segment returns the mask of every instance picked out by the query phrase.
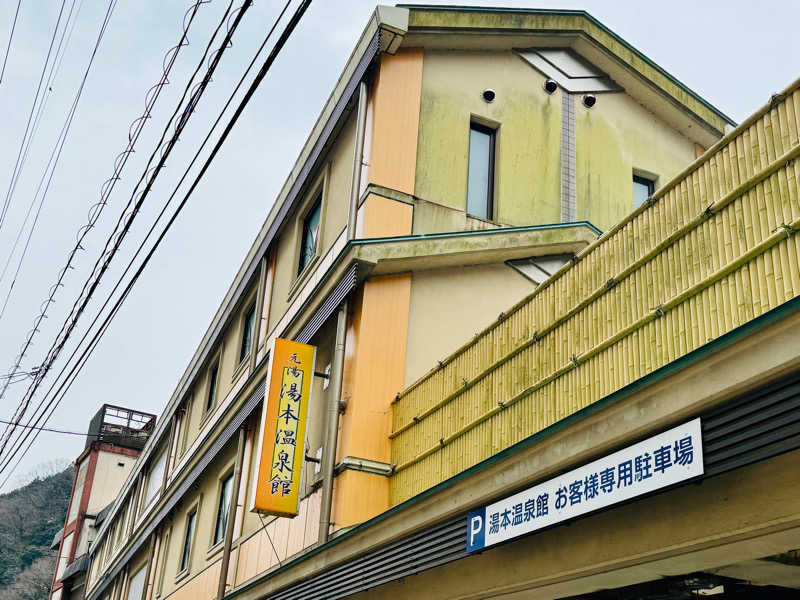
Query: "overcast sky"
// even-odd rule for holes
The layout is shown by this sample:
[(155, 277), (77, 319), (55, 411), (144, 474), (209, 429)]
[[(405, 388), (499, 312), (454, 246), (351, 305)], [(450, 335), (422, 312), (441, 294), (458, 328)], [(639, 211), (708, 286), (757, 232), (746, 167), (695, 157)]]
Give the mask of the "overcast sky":
[[(273, 202), (374, 5), (372, 0), (316, 0), (270, 73), (93, 356), (49, 422), (49, 427), (85, 431), (91, 417), (104, 402), (161, 413)], [(92, 205), (99, 199), (101, 183), (113, 173), (113, 158), (125, 147), (130, 122), (142, 113), (145, 93), (159, 78), (164, 53), (177, 42), (189, 0), (118, 0), (84, 91), (6, 311), (0, 321), (0, 372), (8, 372)], [(494, 0), (475, 5), (583, 8), (739, 123), (799, 75), (800, 53), (796, 25), (800, 20), (800, 2), (558, 1), (505, 2)], [(181, 51), (169, 81), (100, 222), (89, 237), (22, 367), (33, 368), (45, 354), (126, 200), (229, 0), (214, 0), (200, 8), (190, 32), (190, 45)], [(22, 225), (31, 202), (38, 206), (37, 186), (86, 66), (108, 4), (106, 0), (76, 0), (76, 26), (47, 100), (46, 107), (0, 234), (0, 272), (22, 227), (22, 243), (31, 227)], [(258, 0), (246, 16), (216, 74), (105, 281), (114, 282), (262, 40), (282, 2)], [(23, 0), (0, 94), (0, 207), (4, 199), (62, 0)], [(44, 432), (24, 459), (4, 492), (25, 481), (37, 466), (54, 459), (73, 460), (83, 448), (83, 437)], [(4, 54), (17, 1), (0, 0), (0, 58)], [(0, 402), (0, 419), (10, 419), (27, 383), (15, 383)], [(20, 244), (0, 285), (0, 308), (5, 299), (20, 256)], [(110, 288), (107, 282), (95, 297), (104, 299)], [(73, 2), (65, 0), (64, 17)]]

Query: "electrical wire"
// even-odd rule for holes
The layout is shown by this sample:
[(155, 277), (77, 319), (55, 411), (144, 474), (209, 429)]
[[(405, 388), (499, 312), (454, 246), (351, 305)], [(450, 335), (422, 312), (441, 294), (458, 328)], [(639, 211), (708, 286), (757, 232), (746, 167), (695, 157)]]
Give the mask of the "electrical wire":
[[(253, 80), (212, 150), (180, 203), (150, 249), (123, 292), (79, 358), (79, 362), (74, 365), (64, 382), (62, 382), (40, 415), (35, 424), (41, 427), (50, 418), (83, 367), (127, 297), (159, 246), (168, 231), (172, 226), (211, 164), (244, 110), (313, 0), (303, 0), (290, 19), (266, 60)], [(37, 437), (36, 433), (0, 485), (0, 490), (9, 479)], [(22, 440), (0, 466), (0, 473), (6, 471), (26, 440)], [(49, 409), (49, 414), (44, 415)]]
[[(58, 162), (62, 152), (80, 99), (87, 79), (117, 2), (117, 0), (110, 0), (102, 25), (79, 87), (58, 139), (48, 162), (48, 168), (52, 164), (45, 188), (40, 200), (35, 217), (13, 279), (0, 314), (2, 317), (12, 293), (32, 236), (34, 232)], [(23, 402), (19, 404), (12, 420), (19, 422), (24, 414)], [(4, 448), (13, 430), (7, 425), (4, 430), (2, 448)], [(47, 174), (46, 168), (33, 199), (41, 189)], [(8, 378), (2, 389), (3, 394), (6, 391), (12, 380)], [(33, 384), (37, 382), (41, 369), (35, 378)], [(31, 337), (38, 331), (38, 327), (31, 333)], [(13, 376), (18, 367), (9, 372)]]
[[(90, 208), (88, 223), (79, 229), (76, 244), (69, 254), (66, 265), (61, 270), (55, 284), (51, 286), (48, 298), (40, 306), (40, 312), (9, 374), (12, 377), (21, 367), (21, 363), (37, 332), (41, 323), (47, 316), (47, 310), (51, 304), (55, 302), (54, 298), (58, 289), (63, 286), (63, 279), (72, 267), (72, 263), (78, 251), (83, 250), (82, 242), (95, 225), (107, 203), (108, 197), (113, 190), (115, 183), (121, 179), (120, 175), (129, 157), (134, 151), (135, 146), (158, 98), (163, 88), (168, 82), (168, 78), (181, 48), (188, 45), (188, 32), (201, 5), (208, 4), (211, 0), (195, 0), (192, 5), (185, 11), (181, 36), (177, 44), (168, 49), (162, 61), (162, 74), (158, 82), (149, 88), (145, 95), (145, 109), (142, 115), (132, 122), (128, 131), (128, 143), (125, 150), (114, 159), (114, 174), (101, 185), (101, 200)], [(8, 388), (7, 383), (0, 391), (0, 399)], [(8, 426), (3, 433), (3, 438), (7, 436)], [(14, 413), (14, 420), (18, 420), (18, 414)], [(187, 17), (191, 11), (190, 17), (187, 24)]]
[(5, 55), (3, 61), (2, 70), (0, 70), (0, 84), (3, 78), (10, 50), (11, 45), (13, 38), (18, 17), (22, 0), (18, 0), (18, 2), (13, 20)]
[[(13, 201), (13, 196), (22, 173), (29, 152), (38, 131), (45, 108), (52, 93), (52, 84), (59, 70), (73, 33), (83, 4), (82, 0), (71, 26), (69, 25), (77, 0), (73, 0), (70, 9), (56, 52), (54, 60), (52, 61), (42, 101), (39, 103), (30, 136), (25, 140), (21, 159), (15, 167), (7, 192), (7, 199), (10, 205)], [(3, 269), (0, 273), (0, 283), (4, 279), (5, 275), (15, 253), (35, 203), (36, 196), (35, 194), (30, 203), (23, 222), (20, 227), (15, 240), (9, 252)], [(65, 35), (69, 29), (69, 36)], [(66, 44), (63, 44), (66, 36)]]
[[(34, 426), (25, 424), (18, 426), (28, 428), (34, 430), (55, 433), (86, 437), (99, 437), (103, 435), (99, 433), (97, 434), (67, 430), (55, 429), (51, 428)], [(143, 435), (118, 433), (114, 432), (111, 434), (116, 439), (122, 438), (141, 439)], [(0, 419), (0, 423), (11, 424), (10, 421)]]
[[(33, 116), (38, 100), (44, 78), (46, 73), (53, 47), (60, 25), (66, 0), (62, 0), (61, 6), (56, 25), (53, 32), (46, 57), (39, 80), (30, 113), (28, 117), (24, 134), (20, 146), (14, 168), (14, 173), (18, 169), (25, 141), (28, 135)], [(10, 202), (10, 195), (7, 194), (2, 210), (0, 210), (0, 230), (1, 232)]]
[[(43, 186), (44, 190), (41, 195), (35, 216), (17, 265), (12, 281), (0, 312), (0, 320), (4, 315), (30, 244), (31, 239), (35, 230), (48, 192), (71, 127), (78, 105), (83, 93), (84, 87), (106, 29), (118, 0), (110, 0), (108, 8), (97, 40), (73, 102), (54, 146), (31, 203), (31, 208)], [(27, 214), (30, 214), (30, 206)], [(45, 186), (45, 177), (47, 182)]]
[[(247, 0), (238, 10), (232, 26), (229, 21), (233, 4), (232, 0), (214, 32), (197, 67), (187, 83), (183, 94), (165, 127), (160, 140), (150, 157), (144, 171), (105, 246), (71, 311), (58, 334), (45, 359), (39, 367), (37, 376), (26, 391), (14, 414), (13, 421), (18, 424), (24, 416), (33, 396), (75, 327), (80, 316), (91, 298), (111, 260), (118, 249), (134, 218), (181, 133), (188, 121), (188, 117), (205, 89), (225, 50), (231, 45), (230, 40), (246, 11), (253, 2)], [(196, 76), (205, 62), (214, 41), (222, 26), (227, 24), (227, 31), (219, 49), (215, 54), (201, 83), (194, 87), (193, 100), (184, 110), (181, 121), (164, 149), (162, 144), (190, 89)], [(138, 187), (149, 174), (150, 178), (135, 207), (133, 212), (128, 215), (127, 210), (136, 196)], [(0, 445), (0, 454), (4, 451), (15, 429), (13, 426), (6, 426)], [(162, 148), (161, 157), (156, 167), (149, 168), (158, 151)], [(94, 282), (90, 284), (93, 275), (104, 257), (106, 259)], [(121, 232), (117, 233), (118, 227), (127, 214), (128, 218)], [(8, 386), (6, 384), (0, 392), (0, 398)], [(114, 240), (114, 246), (110, 252), (108, 246)], [(37, 332), (34, 328), (29, 339)]]
[[(151, 155), (147, 165), (130, 199), (117, 224), (126, 216), (126, 212), (135, 197), (138, 186), (149, 174), (149, 180), (121, 231), (115, 236), (117, 227), (109, 237), (103, 252), (98, 259), (93, 270), (71, 312), (58, 334), (44, 362), (39, 366), (37, 376), (27, 390), (15, 412), (13, 420), (18, 423), (22, 420), (34, 393), (56, 359), (77, 323), (79, 318), (100, 282), (102, 276), (120, 245), (160, 171), (188, 121), (188, 117), (194, 109), (218, 65), (224, 50), (230, 47), (231, 38), (252, 1), (248, 0), (238, 9), (232, 26), (229, 22), (233, 0), (227, 10), (215, 31), (198, 66), (192, 75), (172, 116), (165, 127), (160, 141)], [(161, 157), (156, 167), (150, 168), (150, 164), (160, 148), (191, 87), (195, 77), (204, 63), (215, 38), (222, 26), (227, 23), (228, 29), (220, 48), (215, 54), (202, 81), (196, 86), (190, 102), (184, 110), (183, 115), (171, 138), (162, 150)], [(7, 426), (0, 444), (0, 454), (4, 450), (15, 428)], [(99, 273), (84, 296), (83, 292), (86, 290), (97, 267), (105, 256), (106, 259)], [(106, 250), (113, 239), (114, 245), (110, 251)], [(0, 398), (7, 387), (7, 384), (0, 393)]]

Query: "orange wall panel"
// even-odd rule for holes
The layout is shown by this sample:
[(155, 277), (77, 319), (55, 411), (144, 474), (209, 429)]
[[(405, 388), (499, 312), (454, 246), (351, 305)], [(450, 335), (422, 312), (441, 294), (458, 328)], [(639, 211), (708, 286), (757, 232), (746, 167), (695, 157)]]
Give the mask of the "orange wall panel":
[[(337, 460), (350, 456), (390, 463), (391, 402), (403, 386), (410, 300), (411, 274), (376, 277), (365, 282), (361, 291), (354, 298), (346, 345), (344, 389), (347, 408), (340, 421), (340, 431)], [(387, 509), (389, 505), (388, 479), (382, 476), (346, 470), (336, 478), (334, 489), (334, 523), (337, 528), (359, 523)]]
[(388, 478), (377, 475), (350, 470), (343, 472), (336, 478), (333, 501), (333, 516), (334, 530), (361, 523), (379, 514), (387, 509), (389, 505), (389, 493)]
[(410, 194), (414, 192), (422, 75), (423, 53), (421, 48), (401, 49), (396, 55), (382, 55), (380, 69), (372, 94), (373, 112), (372, 138), (369, 165), (369, 182), (398, 190)]
[(409, 204), (374, 194), (369, 194), (362, 205), (359, 215), (357, 238), (377, 238), (412, 234), (413, 216), (413, 206)]

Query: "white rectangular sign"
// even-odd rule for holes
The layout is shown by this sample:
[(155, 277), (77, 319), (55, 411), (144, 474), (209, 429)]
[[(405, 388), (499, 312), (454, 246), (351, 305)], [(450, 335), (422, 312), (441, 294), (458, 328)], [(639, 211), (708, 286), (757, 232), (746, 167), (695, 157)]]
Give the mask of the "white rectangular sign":
[(691, 421), (509, 497), (471, 512), (468, 518), (467, 551), (473, 552), (549, 526), (671, 485), (703, 474), (703, 461), (700, 418)]

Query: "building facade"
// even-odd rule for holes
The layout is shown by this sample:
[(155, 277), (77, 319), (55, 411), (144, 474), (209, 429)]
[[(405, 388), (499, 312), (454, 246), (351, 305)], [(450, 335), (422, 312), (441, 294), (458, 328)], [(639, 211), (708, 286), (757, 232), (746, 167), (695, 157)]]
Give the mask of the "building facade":
[(105, 404), (98, 411), (90, 423), (84, 450), (75, 461), (75, 478), (64, 527), (54, 539), (52, 547), (58, 551), (50, 598), (56, 600), (71, 598), (83, 598), (85, 594), (85, 577), (89, 563), (89, 550), (121, 487), (132, 471), (138, 456), (155, 426), (157, 416), (116, 406)]
[[(779, 596), (799, 584), (796, 548), (800, 547), (798, 360), (798, 172), (800, 96), (795, 83), (739, 127), (585, 12), (402, 5), (375, 9), (268, 217), (136, 464), (113, 503), (90, 549), (85, 597), (95, 600), (315, 598), (437, 598), (690, 597), (696, 592)], [(249, 511), (271, 346), (275, 338), (296, 340), (318, 348), (298, 516), (268, 518)], [(602, 461), (619, 461), (601, 482)]]

